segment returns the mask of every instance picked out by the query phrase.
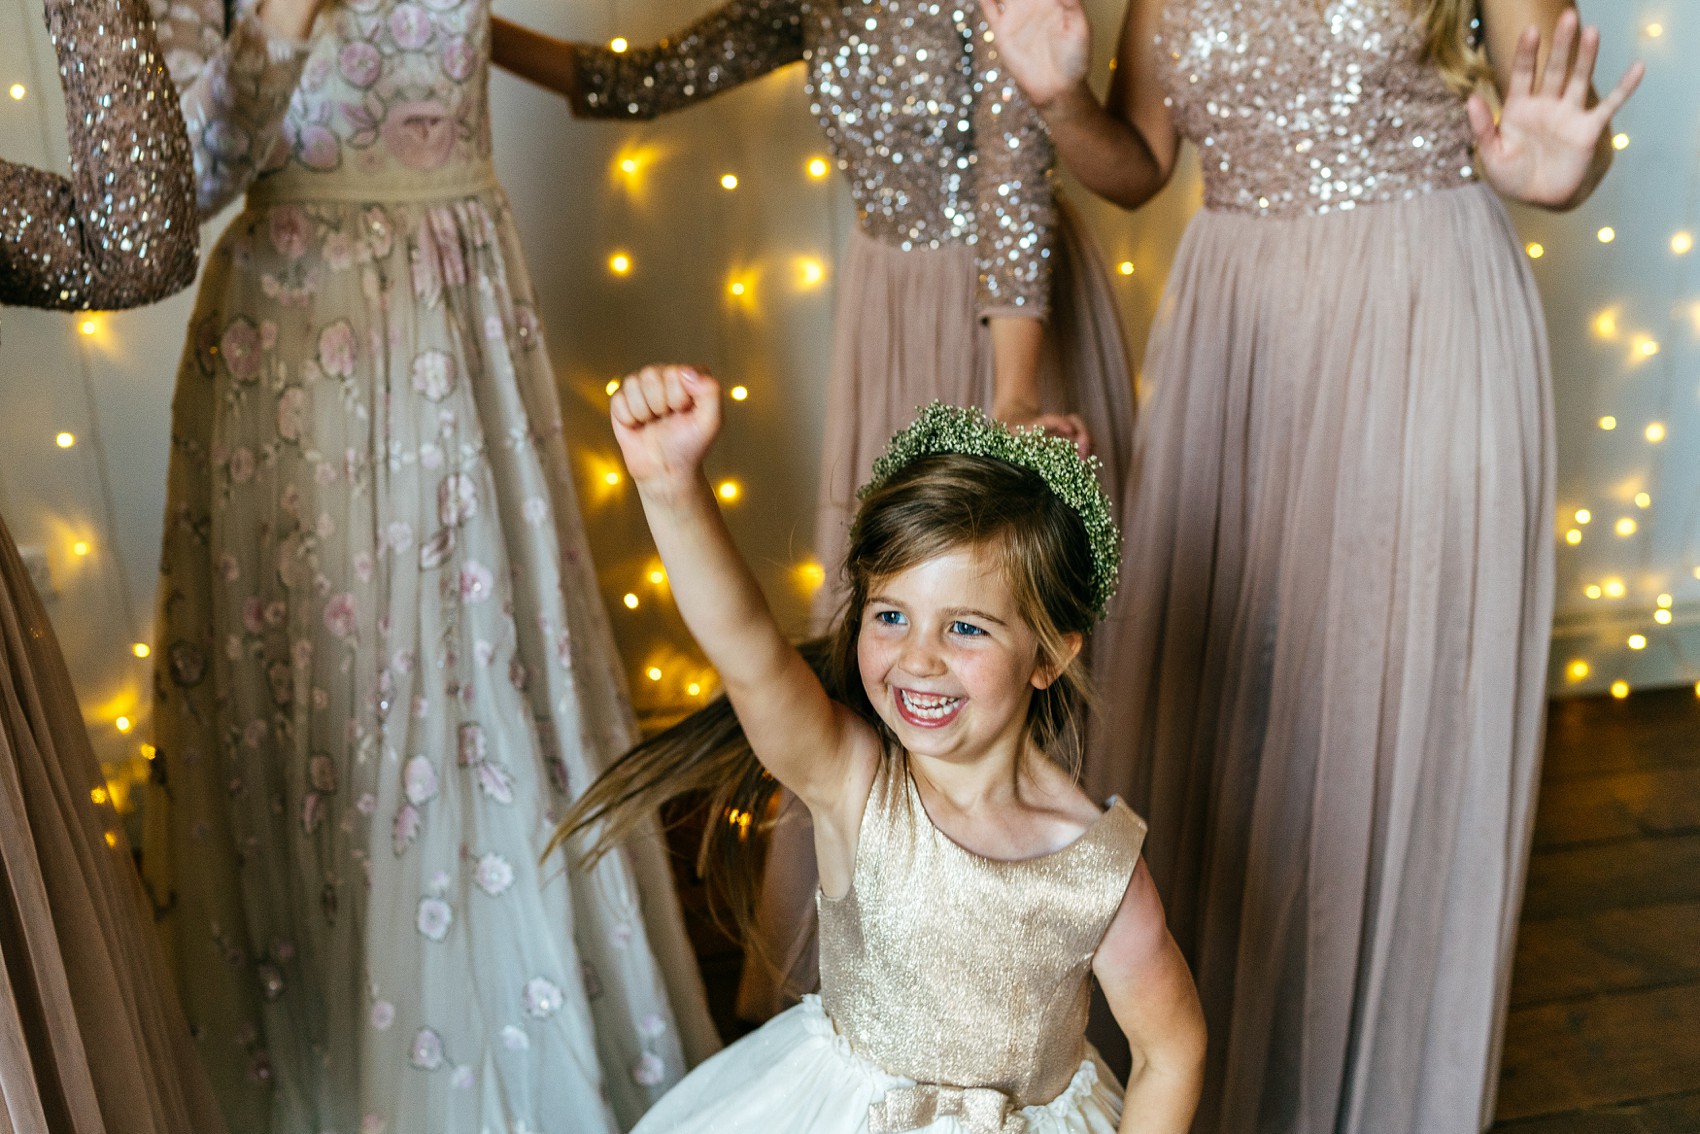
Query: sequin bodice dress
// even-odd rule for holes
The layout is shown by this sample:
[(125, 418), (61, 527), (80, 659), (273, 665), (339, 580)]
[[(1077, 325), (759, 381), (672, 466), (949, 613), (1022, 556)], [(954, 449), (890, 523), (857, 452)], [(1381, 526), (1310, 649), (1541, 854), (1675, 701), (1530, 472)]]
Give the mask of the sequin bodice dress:
[(1168, 0), (1141, 61), (1164, 87), (1176, 128), (1198, 148), (1206, 192), (1181, 241), (1147, 346), (1132, 503), (1123, 513), (1125, 587), (1094, 642), (1094, 678), (1106, 692), (1092, 724), (1085, 781), (1096, 794), (1120, 793), (1153, 824), (1146, 857), (1205, 1009), (1209, 1046), (1197, 1134), (1411, 1134), (1483, 1130), (1493, 1117), (1497, 1056), (1538, 765), (1553, 584), (1549, 531), (1554, 508), (1551, 398), (1543, 315), (1520, 239), (1491, 187), (1476, 178), (1465, 102), (1425, 57), (1420, 5), (1401, 0)]
[(556, 817), (636, 736), (567, 464), (556, 385), (517, 231), (490, 162), (488, 4), (483, 0), (348, 0), (325, 5), (306, 43), (272, 37), (248, 5), (216, 0), (161, 3), (167, 60), (182, 89), (203, 211), (247, 198), (209, 256), (175, 388), (159, 611), (149, 872), (173, 944), (188, 1012), (232, 1126), (246, 1134), (623, 1130), (699, 1057), (717, 1047), (661, 847), (647, 836), (590, 868), (544, 852)]
[(1402, 0), (1200, 0), (1164, 4), (1151, 56), (1179, 130), (1199, 148), (1207, 208), (1277, 216), (1320, 215), (1466, 185), (1473, 180), (1471, 136), (1458, 96), (1423, 58), (1424, 34)]
[(1117, 800), (1077, 839), (1052, 853), (1013, 862), (982, 857), (957, 844), (931, 823), (905, 757), (883, 759), (864, 807), (850, 889), (838, 899), (819, 894), (821, 990), (698, 1069), (652, 1111), (634, 1134), (1018, 1134), (1113, 1134), (1120, 1116), (1119, 1090), (1084, 1038), (1092, 960), (1121, 903), (1140, 854), (1146, 824)]
[(979, 313), (1019, 310), (1041, 315), (1048, 309), (1056, 212), (1050, 179), (1053, 150), (1035, 110), (999, 65), (982, 17), (971, 0), (734, 0), (670, 40), (618, 54), (598, 47), (580, 49), (581, 113), (612, 117), (650, 117), (697, 101), (799, 60), (807, 61), (806, 91), (840, 168), (845, 172), (864, 233), (903, 250), (973, 245), (979, 274)]

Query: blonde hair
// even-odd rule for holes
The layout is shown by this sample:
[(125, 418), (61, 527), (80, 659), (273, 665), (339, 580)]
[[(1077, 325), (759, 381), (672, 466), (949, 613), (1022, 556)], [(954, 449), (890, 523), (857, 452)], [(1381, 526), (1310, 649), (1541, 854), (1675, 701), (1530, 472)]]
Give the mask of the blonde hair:
[[(1087, 532), (1078, 515), (1052, 492), (1039, 474), (991, 458), (948, 453), (919, 458), (863, 500), (842, 570), (848, 596), (831, 632), (798, 647), (831, 697), (855, 712), (880, 734), (888, 756), (901, 751), (896, 737), (875, 712), (860, 679), (856, 649), (867, 598), (877, 584), (930, 559), (964, 547), (986, 548), (999, 556), (1018, 609), (1039, 640), (1039, 661), (1053, 676), (1047, 687), (1034, 692), (1028, 711), (1027, 735), (1040, 751), (1077, 771), (1090, 692), (1083, 665), (1068, 638), (1088, 633), (1096, 618), (1091, 604), (1093, 565)], [(674, 800), (690, 801), (683, 811), (668, 809), (675, 822), (698, 816), (704, 825), (695, 865), (707, 883), (711, 914), (722, 928), (759, 951), (759, 942), (751, 932), (761, 876), (761, 839), (750, 840), (752, 824), (759, 835), (769, 825), (778, 785), (756, 759), (729, 702), (722, 696), (680, 723), (635, 747), (589, 786), (562, 820), (548, 851), (590, 835), (584, 859), (591, 863), (637, 833), (662, 806)]]
[(1437, 68), (1449, 86), (1461, 95), (1467, 95), (1489, 77), (1489, 68), (1473, 27), (1479, 15), (1479, 0), (1410, 0), (1413, 12), (1419, 17), (1425, 33), (1424, 58)]

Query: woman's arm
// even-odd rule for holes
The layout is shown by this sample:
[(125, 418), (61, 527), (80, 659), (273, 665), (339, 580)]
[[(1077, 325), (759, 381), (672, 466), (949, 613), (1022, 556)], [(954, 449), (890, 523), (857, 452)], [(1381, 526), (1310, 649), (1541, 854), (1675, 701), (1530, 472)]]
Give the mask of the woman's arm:
[(1162, 905), (1142, 857), (1104, 940), (1094, 957), (1093, 969), (1114, 1016), (1129, 1040), (1132, 1058), (1119, 1134), (1186, 1134), (1201, 1096), (1206, 1037), (1202, 1012), (1189, 970), (1166, 927)]
[(734, 546), (701, 465), (720, 427), (719, 387), (712, 378), (685, 367), (649, 367), (626, 379), (611, 403), (614, 430), (668, 576), (673, 598), (691, 633), (715, 667), (755, 755), (775, 778), (799, 797), (818, 818), (836, 815), (850, 796), (850, 771), (860, 765), (869, 774), (879, 754), (877, 737), (868, 726), (828, 697), (818, 678), (780, 630), (755, 579)]
[(181, 93), (183, 113), (194, 155), (198, 203), (202, 217), (211, 217), (246, 189), (268, 161), (275, 161), (282, 144), (282, 123), (308, 53), (307, 38), (324, 0), (262, 0), (254, 7), (243, 6), (226, 36), (223, 0), (184, 0), (171, 4), (159, 27), (167, 65)]
[(1637, 60), (1602, 101), (1596, 97), (1591, 84), (1599, 43), (1598, 28), (1582, 28), (1572, 0), (1483, 0), (1483, 40), (1503, 106), (1497, 120), (1482, 95), (1473, 93), (1467, 106), (1482, 174), (1501, 194), (1527, 203), (1557, 210), (1573, 208), (1587, 198), (1608, 170), (1612, 156), (1610, 118), (1636, 90), (1645, 70)]
[(647, 119), (688, 106), (803, 58), (804, 45), (799, 0), (732, 0), (677, 35), (651, 46), (621, 51), (555, 39), (499, 19), (494, 23), (493, 58), (498, 64), (569, 99), (576, 116)]
[(1147, 65), (1161, 0), (1129, 0), (1108, 99), (1101, 104), (1086, 82), (1091, 56), (1090, 25), (1079, 0), (980, 0), (994, 33), (1002, 59), (1043, 116), (1060, 158), (1088, 189), (1125, 208), (1137, 208), (1161, 190), (1172, 174), (1179, 149), (1179, 138), (1161, 86)]
[(193, 282), (199, 250), (190, 149), (155, 34), (144, 0), (52, 0), (45, 15), (62, 74), (70, 159), (70, 178), (0, 161), (0, 303), (60, 309), (131, 307), (161, 299)]

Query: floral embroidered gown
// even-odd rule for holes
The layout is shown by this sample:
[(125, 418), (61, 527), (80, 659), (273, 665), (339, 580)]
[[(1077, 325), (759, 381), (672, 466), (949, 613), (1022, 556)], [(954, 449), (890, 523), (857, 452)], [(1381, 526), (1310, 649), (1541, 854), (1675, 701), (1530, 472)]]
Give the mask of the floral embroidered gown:
[(715, 1041), (659, 842), (647, 838), (585, 873), (558, 852), (538, 863), (563, 804), (634, 739), (628, 704), (584, 540), (562, 441), (558, 402), (516, 233), (491, 167), (487, 105), (488, 7), (480, 0), (359, 0), (325, 9), (308, 44), (274, 42), (245, 10), (226, 28), (219, 0), (187, 0), (159, 13), (168, 62), (182, 90), (205, 215), (246, 189), (247, 205), (211, 253), (177, 381), (160, 596), (156, 726), (163, 775), (149, 856), (189, 1014), (233, 1129), (278, 1134), (587, 1133), (627, 1127)]

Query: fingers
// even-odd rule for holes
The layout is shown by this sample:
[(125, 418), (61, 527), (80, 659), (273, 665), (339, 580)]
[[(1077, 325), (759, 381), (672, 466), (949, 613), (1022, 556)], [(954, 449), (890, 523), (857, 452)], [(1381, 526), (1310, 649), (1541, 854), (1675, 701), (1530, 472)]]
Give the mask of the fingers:
[(1540, 34), (1538, 29), (1532, 26), (1525, 29), (1518, 39), (1506, 92), (1507, 99), (1533, 93), (1536, 66), (1540, 44)]
[(612, 402), (612, 413), (623, 426), (634, 428), (671, 415), (689, 412), (697, 404), (693, 388), (707, 394), (715, 393), (716, 387), (712, 380), (688, 367), (651, 365), (624, 379)]
[(1472, 93), (1466, 103), (1466, 112), (1477, 150), (1484, 151), (1491, 147), (1497, 137), (1497, 122), (1485, 98), (1479, 93)]
[(1581, 31), (1574, 64), (1570, 69), (1560, 97), (1579, 108), (1585, 107), (1599, 50), (1600, 36), (1598, 27), (1588, 27)]
[(1539, 83), (1539, 93), (1555, 98), (1560, 96), (1570, 72), (1579, 18), (1573, 9), (1566, 9), (1559, 17), (1554, 27), (1550, 50)]
[(1001, 4), (996, 0), (979, 0), (979, 7), (994, 35), (998, 34), (1000, 27), (1003, 12)]
[(1603, 98), (1596, 109), (1608, 121), (1627, 101), (1639, 86), (1645, 74), (1645, 64), (1637, 59), (1627, 70), (1615, 88)]

